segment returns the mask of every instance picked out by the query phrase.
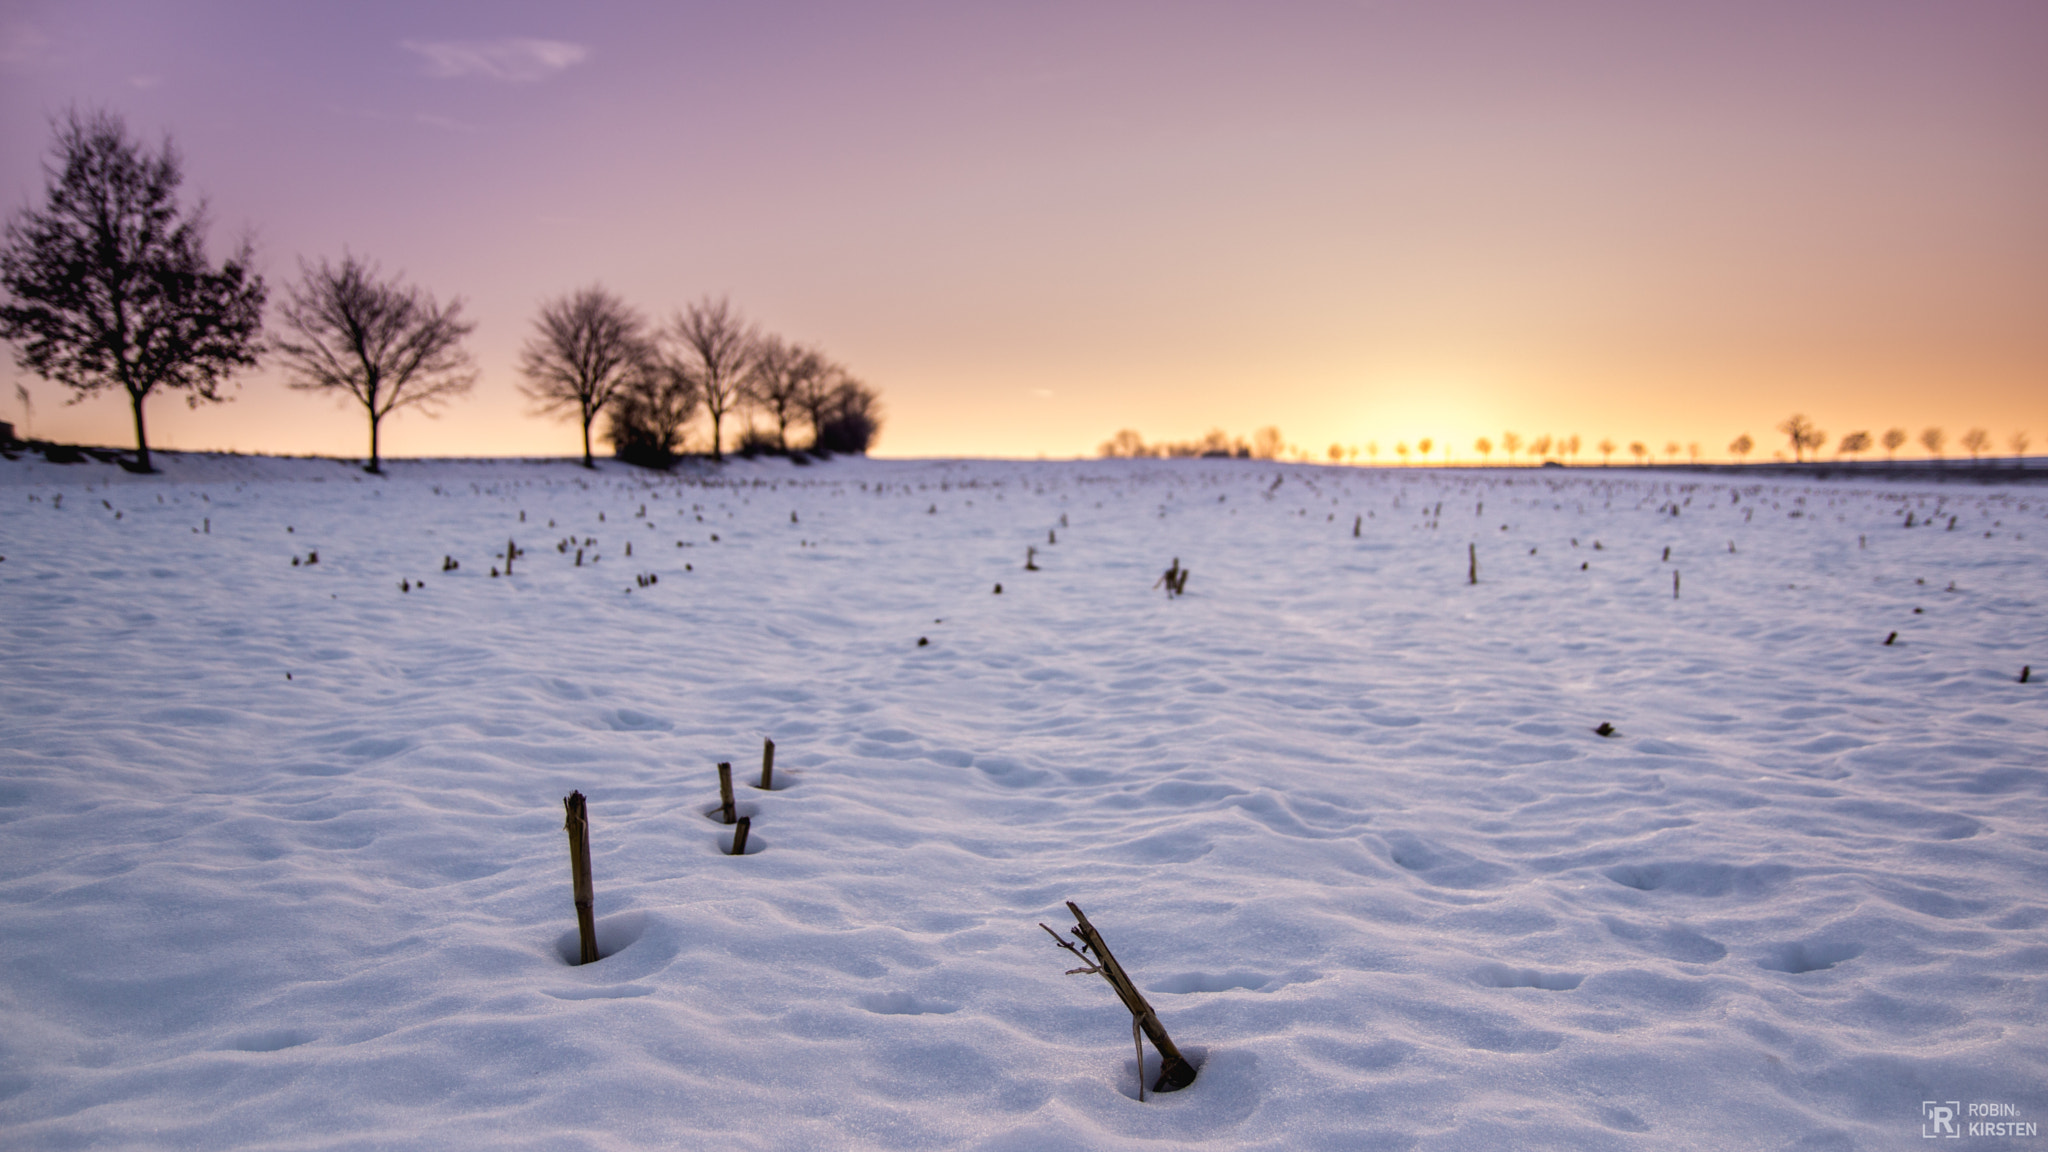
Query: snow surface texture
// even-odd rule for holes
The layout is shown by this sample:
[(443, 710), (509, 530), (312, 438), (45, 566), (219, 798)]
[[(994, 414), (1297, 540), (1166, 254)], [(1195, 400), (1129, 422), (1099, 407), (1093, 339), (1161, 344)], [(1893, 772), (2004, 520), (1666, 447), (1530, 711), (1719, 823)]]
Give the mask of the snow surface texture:
[[(1241, 461), (739, 463), (670, 477), (561, 463), (394, 461), (380, 480), (338, 462), (165, 456), (162, 477), (19, 460), (0, 473), (0, 1142), (11, 1148), (1082, 1149), (1923, 1148), (1923, 1101), (1991, 1102), (2048, 1120), (2042, 974), (2048, 967), (2048, 675), (2048, 585), (2048, 491), (1967, 486), (1742, 482), (1671, 472), (1342, 470)], [(1066, 927), (1065, 899), (1085, 909), (1201, 1072), (1191, 1089), (1138, 1103), (1128, 1014), (1037, 927)], [(602, 962), (577, 967), (561, 797), (588, 794)], [(751, 854), (724, 856), (714, 762), (754, 783), (762, 737), (778, 741), (776, 790), (739, 789)], [(1193, 573), (1180, 600), (1151, 586), (1175, 557)]]

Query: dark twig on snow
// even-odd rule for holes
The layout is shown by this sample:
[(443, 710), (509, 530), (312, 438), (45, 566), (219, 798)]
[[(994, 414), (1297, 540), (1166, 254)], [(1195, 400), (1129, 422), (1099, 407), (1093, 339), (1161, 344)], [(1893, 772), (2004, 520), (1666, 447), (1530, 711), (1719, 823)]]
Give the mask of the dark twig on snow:
[[(1193, 1083), (1197, 1070), (1178, 1051), (1152, 1008), (1118, 963), (1098, 932), (1075, 903), (1069, 900), (1067, 906), (1077, 922), (1071, 930), (1077, 941), (1069, 941), (1047, 925), (1040, 925), (1063, 948), (1074, 954), (1082, 966), (1067, 971), (1067, 975), (1100, 974), (1111, 985), (1133, 1017), (1135, 1027), (1150, 1039), (1162, 1058), (1161, 1073), (1151, 1089), (1156, 1092), (1176, 1091)], [(1139, 1099), (1144, 1095), (1142, 1049), (1139, 1045)]]
[(594, 919), (594, 896), (591, 874), (586, 799), (579, 791), (573, 791), (564, 801), (571, 858), (573, 889), (580, 939), (580, 964), (590, 964), (600, 959), (595, 936)]

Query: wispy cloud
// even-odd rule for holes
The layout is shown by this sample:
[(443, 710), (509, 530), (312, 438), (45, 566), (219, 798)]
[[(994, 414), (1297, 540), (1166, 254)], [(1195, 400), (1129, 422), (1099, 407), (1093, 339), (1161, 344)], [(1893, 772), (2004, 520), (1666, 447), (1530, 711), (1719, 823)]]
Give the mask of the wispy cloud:
[(564, 41), (529, 38), (506, 38), (486, 41), (401, 41), (400, 47), (423, 58), (428, 75), (446, 78), (480, 78), (511, 82), (532, 82), (546, 79), (587, 60), (592, 52), (587, 46)]
[(21, 65), (39, 62), (45, 57), (51, 44), (51, 39), (33, 24), (23, 18), (0, 18), (0, 65)]
[(444, 116), (430, 113), (415, 113), (413, 118), (415, 122), (421, 125), (447, 131), (465, 133), (473, 132), (477, 130), (475, 125)]

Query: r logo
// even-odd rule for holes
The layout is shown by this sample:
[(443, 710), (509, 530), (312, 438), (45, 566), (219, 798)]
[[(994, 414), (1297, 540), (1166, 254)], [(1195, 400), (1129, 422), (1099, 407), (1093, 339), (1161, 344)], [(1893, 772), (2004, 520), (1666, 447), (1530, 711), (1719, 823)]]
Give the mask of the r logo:
[(1923, 1101), (1922, 1106), (1923, 1119), (1922, 1138), (1960, 1138), (1961, 1134), (1956, 1123), (1956, 1118), (1960, 1111), (1960, 1101), (1939, 1102), (1935, 1101)]

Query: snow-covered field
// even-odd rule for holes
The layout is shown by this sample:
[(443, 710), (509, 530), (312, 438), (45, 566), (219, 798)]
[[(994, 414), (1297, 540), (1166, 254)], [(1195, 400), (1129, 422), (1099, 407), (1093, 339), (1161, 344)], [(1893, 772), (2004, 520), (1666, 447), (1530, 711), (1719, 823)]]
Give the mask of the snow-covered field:
[[(1852, 1149), (1926, 1147), (1954, 1100), (1965, 1146), (2042, 1146), (2037, 1136), (1968, 1136), (1968, 1124), (2048, 1121), (2048, 488), (1774, 482), (1615, 470), (1347, 471), (1246, 461), (741, 463), (668, 477), (564, 463), (396, 461), (379, 481), (337, 462), (166, 456), (162, 477), (29, 460), (0, 464), (0, 1136), (6, 1148)], [(1189, 1090), (1137, 1102), (1128, 1014), (1037, 926), (1066, 927), (1065, 899), (1085, 909), (1202, 1072)], [(561, 797), (589, 796), (602, 962), (577, 967)], [(714, 763), (754, 781), (763, 736), (778, 742), (776, 790), (739, 789), (754, 851), (724, 856)], [(1178, 601), (1151, 586), (1175, 557), (1193, 573)]]

